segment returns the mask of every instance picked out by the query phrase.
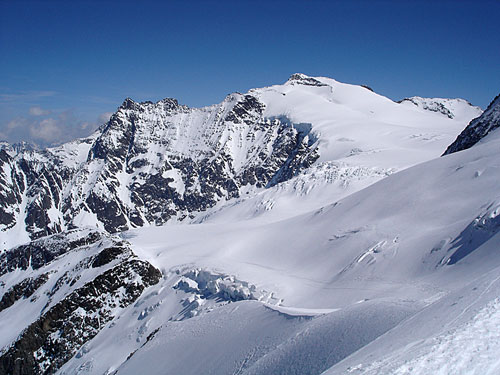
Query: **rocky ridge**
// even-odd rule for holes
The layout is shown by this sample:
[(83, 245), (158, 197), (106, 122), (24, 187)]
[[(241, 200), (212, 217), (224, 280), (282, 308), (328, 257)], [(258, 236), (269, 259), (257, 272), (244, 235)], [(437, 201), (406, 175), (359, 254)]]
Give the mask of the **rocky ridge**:
[(492, 131), (500, 126), (500, 95), (499, 93), (480, 117), (473, 119), (457, 138), (446, 150), (443, 155), (445, 155), (460, 151), (471, 147), (485, 137)]
[(162, 224), (172, 219), (180, 220), (196, 212), (205, 210), (221, 200), (237, 197), (246, 189), (268, 187), (288, 179), (309, 166), (318, 158), (316, 139), (307, 128), (297, 127), (285, 118), (268, 119), (263, 116), (264, 104), (252, 95), (232, 94), (219, 105), (197, 109), (179, 105), (175, 99), (165, 99), (156, 103), (148, 102), (139, 103), (127, 98), (110, 120), (93, 136), (47, 150), (17, 150), (5, 146), (0, 152), (0, 194), (4, 197), (0, 204), (0, 231), (19, 232), (25, 241), (86, 225), (96, 226), (112, 233), (140, 226)]
[(2, 339), (3, 345), (0, 354), (0, 372), (12, 374), (52, 374), (79, 350), (84, 343), (91, 339), (111, 320), (122, 310), (137, 300), (145, 288), (158, 283), (162, 277), (161, 272), (147, 262), (137, 258), (125, 241), (98, 231), (82, 230), (73, 230), (36, 241), (7, 251), (2, 254), (2, 274), (25, 270), (24, 275), (19, 273), (20, 281), (2, 285), (4, 292), (0, 305), (0, 310), (8, 317), (11, 309), (18, 311), (20, 304), (31, 304), (40, 307), (39, 316), (30, 316), (25, 327), (21, 325), (13, 332)]
[(474, 106), (466, 100), (458, 98), (454, 99), (442, 98), (424, 98), (417, 96), (406, 98), (398, 102), (405, 104), (410, 103), (418, 107), (431, 112), (439, 113), (451, 119), (453, 119), (460, 115), (460, 113), (457, 113), (457, 108), (466, 108), (470, 112), (476, 117), (481, 115), (482, 111), (480, 107)]

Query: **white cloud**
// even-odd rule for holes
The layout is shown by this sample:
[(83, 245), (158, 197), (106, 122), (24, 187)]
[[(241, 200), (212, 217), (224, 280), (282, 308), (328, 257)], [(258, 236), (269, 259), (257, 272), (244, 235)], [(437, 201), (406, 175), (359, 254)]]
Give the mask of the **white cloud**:
[(82, 121), (77, 119), (71, 111), (65, 111), (58, 113), (51, 112), (51, 117), (44, 118), (39, 116), (29, 117), (19, 117), (10, 121), (5, 125), (0, 127), (0, 132), (1, 138), (11, 143), (26, 141), (37, 145), (41, 147), (45, 147), (67, 142), (72, 140), (90, 135), (97, 127), (96, 123)]
[(21, 128), (26, 125), (27, 122), (25, 118), (17, 118), (12, 120), (7, 123), (6, 128), (7, 133), (14, 131), (16, 129)]
[(42, 116), (50, 114), (52, 112), (49, 110), (45, 110), (43, 109), (39, 106), (33, 106), (35, 107), (31, 107), (29, 110), (30, 115), (35, 116)]
[(0, 140), (4, 140), (10, 143), (25, 141), (41, 147), (48, 147), (88, 136), (97, 129), (99, 125), (107, 122), (112, 114), (111, 112), (101, 113), (95, 121), (84, 121), (76, 117), (72, 110), (56, 111), (42, 108), (39, 106), (34, 106), (29, 109), (29, 113), (11, 120), (3, 124), (0, 123)]
[(107, 123), (112, 115), (114, 113), (110, 112), (106, 112), (99, 115), (98, 120), (100, 124)]
[(40, 140), (47, 143), (51, 144), (61, 139), (61, 132), (60, 125), (57, 120), (52, 118), (42, 120), (41, 122), (31, 124), (29, 131), (32, 138), (36, 140)]
[(10, 93), (0, 93), (0, 102), (11, 102), (22, 101), (24, 102), (37, 100), (41, 98), (51, 97), (57, 94), (55, 91), (24, 91), (26, 92)]

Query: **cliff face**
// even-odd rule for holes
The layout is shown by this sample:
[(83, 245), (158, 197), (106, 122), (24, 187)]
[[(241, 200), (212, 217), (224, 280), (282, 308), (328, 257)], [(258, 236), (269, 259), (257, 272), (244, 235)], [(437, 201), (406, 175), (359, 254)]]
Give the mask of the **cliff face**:
[(490, 104), (481, 116), (472, 120), (469, 124), (453, 143), (448, 147), (443, 155), (449, 154), (466, 149), (470, 148), (486, 136), (492, 131), (500, 126), (500, 95), (498, 95)]

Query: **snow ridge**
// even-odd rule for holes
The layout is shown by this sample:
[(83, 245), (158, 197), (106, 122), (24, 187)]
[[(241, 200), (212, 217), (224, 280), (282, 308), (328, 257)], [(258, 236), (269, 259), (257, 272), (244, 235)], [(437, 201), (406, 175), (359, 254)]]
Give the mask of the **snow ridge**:
[(458, 117), (466, 117), (471, 116), (474, 118), (480, 116), (483, 111), (478, 107), (473, 105), (467, 101), (459, 98), (455, 99), (437, 98), (423, 98), (415, 95), (414, 97), (406, 98), (398, 102), (404, 104), (411, 103), (418, 107), (428, 111), (439, 113), (451, 119)]

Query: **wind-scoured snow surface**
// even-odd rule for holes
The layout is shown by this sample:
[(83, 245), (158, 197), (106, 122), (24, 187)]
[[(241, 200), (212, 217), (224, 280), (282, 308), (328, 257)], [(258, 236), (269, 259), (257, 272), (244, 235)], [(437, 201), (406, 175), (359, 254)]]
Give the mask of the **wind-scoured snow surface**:
[[(6, 249), (0, 255), (0, 345), (0, 372), (16, 374), (56, 373), (61, 374), (362, 374), (497, 373), (500, 338), (497, 333), (500, 284), (500, 197), (499, 130), (493, 130), (479, 143), (462, 152), (438, 157), (470, 120), (456, 108), (471, 105), (461, 100), (425, 99), (425, 108), (415, 103), (395, 103), (364, 88), (298, 74), (282, 85), (259, 89), (229, 97), (230, 104), (192, 111), (170, 100), (147, 104), (127, 100), (100, 135), (58, 148), (59, 157), (74, 172), (72, 185), (57, 187), (74, 197), (98, 187), (94, 196), (96, 212), (91, 215), (92, 200), (84, 200), (73, 224), (89, 227), (70, 229), (61, 225), (60, 232)], [(198, 110), (210, 117), (219, 107), (226, 111), (219, 122), (189, 122)], [(127, 229), (134, 219), (138, 227), (110, 234), (105, 227), (124, 222)], [(170, 113), (158, 116), (158, 107), (173, 109), (184, 125), (177, 128)], [(32, 190), (11, 197), (21, 205), (34, 200)], [(24, 186), (29, 177), (19, 171), (15, 178), (1, 183)], [(153, 182), (170, 186), (162, 195), (153, 190), (139, 190)], [(158, 226), (147, 217), (158, 207), (166, 225)], [(5, 150), (5, 165), (16, 167), (17, 152)], [(431, 109), (438, 103), (455, 113), (453, 118)], [(184, 220), (168, 212), (177, 206), (183, 207)], [(204, 174), (202, 164), (212, 160), (214, 169)], [(29, 236), (33, 233), (20, 225), (16, 233)], [(40, 183), (35, 191), (57, 193)], [(133, 133), (133, 141), (112, 143)], [(114, 214), (123, 214), (123, 222), (110, 220)], [(47, 167), (39, 175), (56, 176)], [(106, 196), (112, 195), (114, 204), (104, 205)], [(185, 139), (175, 132), (193, 132)], [(145, 205), (133, 206), (139, 196)], [(203, 129), (208, 137), (195, 137)], [(254, 169), (264, 161), (267, 168)]]
[(500, 363), (498, 356), (500, 349), (500, 335), (498, 331), (500, 308), (498, 297), (500, 290), (498, 269), (494, 269), (467, 286), (451, 293), (400, 324), (362, 349), (326, 371), (324, 375), (339, 374), (463, 374), (497, 374), (500, 369)]
[[(437, 337), (428, 343), (429, 347), (425, 348), (424, 352), (415, 358), (408, 360), (392, 371), (394, 374), (421, 373), (446, 374), (496, 374), (500, 372), (500, 360), (497, 356), (500, 352), (500, 336), (498, 329), (500, 322), (500, 302), (497, 298), (482, 309), (468, 322)], [(377, 368), (377, 374), (383, 369)], [(456, 353), (460, 353), (457, 359)]]

